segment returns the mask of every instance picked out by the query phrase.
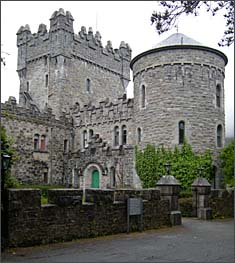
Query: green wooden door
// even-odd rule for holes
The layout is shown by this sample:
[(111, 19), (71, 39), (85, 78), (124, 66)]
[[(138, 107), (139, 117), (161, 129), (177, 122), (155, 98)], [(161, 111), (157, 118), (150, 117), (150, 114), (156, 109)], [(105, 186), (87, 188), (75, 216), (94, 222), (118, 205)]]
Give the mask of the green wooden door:
[(99, 188), (99, 174), (98, 170), (94, 170), (92, 173), (92, 183), (91, 187), (94, 188)]

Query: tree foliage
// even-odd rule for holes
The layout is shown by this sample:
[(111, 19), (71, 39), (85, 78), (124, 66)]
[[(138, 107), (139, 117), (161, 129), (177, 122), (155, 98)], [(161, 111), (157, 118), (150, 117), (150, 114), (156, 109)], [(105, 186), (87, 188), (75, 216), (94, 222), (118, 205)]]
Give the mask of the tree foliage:
[(11, 175), (10, 170), (13, 163), (18, 157), (16, 155), (14, 150), (12, 146), (13, 142), (6, 134), (5, 128), (2, 126), (0, 127), (1, 139), (1, 159), (3, 154), (6, 154), (10, 156), (10, 163), (8, 168), (6, 172), (5, 170), (5, 181), (4, 185), (6, 188), (10, 187), (14, 187), (18, 186), (18, 182), (17, 179), (12, 176)]
[(205, 151), (205, 153), (200, 155), (195, 154), (192, 149), (191, 145), (185, 141), (181, 147), (176, 146), (174, 150), (169, 148), (165, 150), (164, 146), (156, 148), (154, 145), (147, 145), (141, 152), (136, 145), (135, 151), (136, 169), (137, 173), (141, 180), (144, 188), (155, 187), (157, 182), (162, 176), (166, 174), (165, 164), (170, 163), (171, 165), (170, 174), (174, 176), (181, 184), (182, 190), (191, 190), (191, 185), (196, 178), (201, 175), (199, 173), (199, 168), (202, 168), (202, 176), (210, 181), (212, 177), (213, 166), (212, 155), (209, 151)]
[(221, 165), (223, 173), (225, 177), (225, 184), (227, 184), (231, 186), (234, 186), (234, 140), (232, 140), (228, 145), (223, 148), (219, 156), (219, 158), (221, 161)]
[(220, 46), (230, 46), (234, 41), (234, 1), (229, 0), (225, 1), (195, 1), (190, 0), (186, 1), (160, 1), (159, 5), (164, 8), (164, 12), (158, 11), (154, 11), (151, 17), (151, 21), (155, 26), (159, 35), (171, 29), (175, 24), (179, 18), (182, 14), (198, 16), (202, 6), (206, 7), (206, 11), (214, 16), (221, 10), (224, 10), (224, 15), (223, 15), (226, 20), (224, 35), (221, 40), (218, 44)]

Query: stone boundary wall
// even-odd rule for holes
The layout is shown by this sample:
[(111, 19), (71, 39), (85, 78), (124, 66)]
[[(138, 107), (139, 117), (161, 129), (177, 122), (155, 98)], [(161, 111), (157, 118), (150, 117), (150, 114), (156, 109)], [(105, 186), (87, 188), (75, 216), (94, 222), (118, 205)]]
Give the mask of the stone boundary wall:
[[(169, 202), (160, 198), (160, 191), (155, 189), (145, 190), (102, 190), (86, 189), (86, 203), (82, 204), (82, 190), (74, 189), (54, 189), (48, 191), (48, 199), (50, 204), (42, 205), (40, 200), (41, 196), (40, 190), (30, 189), (8, 189), (7, 195), (8, 205), (7, 215), (8, 217), (8, 247), (30, 246), (57, 242), (62, 241), (70, 241), (74, 239), (101, 236), (127, 232), (127, 203), (126, 201), (128, 197), (142, 197), (143, 201), (143, 230), (158, 228), (165, 226), (170, 226), (169, 209)], [(137, 231), (139, 228), (139, 216), (130, 216), (130, 231)]]
[[(226, 217), (224, 218), (234, 217), (234, 190), (229, 191), (224, 189), (212, 189), (209, 198), (209, 207), (212, 208), (212, 216), (213, 218), (217, 218)], [(180, 198), (179, 201), (179, 206), (183, 216), (190, 217), (192, 216), (193, 209), (192, 205), (193, 201), (192, 197), (188, 197), (186, 198)]]
[(212, 214), (214, 218), (219, 217), (226, 217), (224, 218), (230, 217), (234, 217), (234, 190), (228, 191), (229, 190), (219, 189), (213, 189), (215, 190), (211, 190), (209, 201), (209, 207), (213, 208), (212, 209)]

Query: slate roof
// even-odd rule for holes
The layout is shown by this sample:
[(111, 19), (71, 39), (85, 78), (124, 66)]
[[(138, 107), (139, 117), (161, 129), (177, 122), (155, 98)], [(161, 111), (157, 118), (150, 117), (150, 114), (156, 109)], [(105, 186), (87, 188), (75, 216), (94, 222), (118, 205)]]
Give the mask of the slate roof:
[(164, 40), (155, 45), (153, 48), (157, 48), (166, 46), (181, 45), (197, 45), (203, 46), (203, 44), (181, 33), (175, 33), (173, 34)]

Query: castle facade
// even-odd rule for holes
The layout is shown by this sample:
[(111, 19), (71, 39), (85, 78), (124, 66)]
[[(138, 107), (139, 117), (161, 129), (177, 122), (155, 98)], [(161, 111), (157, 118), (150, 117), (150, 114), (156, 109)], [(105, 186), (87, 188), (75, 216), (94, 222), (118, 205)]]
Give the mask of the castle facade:
[[(134, 146), (144, 147), (148, 144), (163, 145), (169, 147), (182, 144), (185, 137), (195, 151), (199, 153), (209, 149), (213, 154), (215, 167), (217, 167), (215, 182), (216, 187), (220, 187), (221, 176), (218, 164), (218, 152), (224, 144), (225, 127), (224, 104), (224, 81), (227, 58), (222, 52), (203, 45), (180, 33), (174, 34), (152, 49), (142, 53), (131, 60), (131, 50), (128, 44), (122, 41), (118, 49), (114, 49), (110, 40), (104, 47), (99, 32), (93, 33), (92, 28), (82, 27), (78, 34), (74, 33), (72, 14), (61, 9), (54, 12), (51, 18), (49, 32), (44, 24), (40, 24), (37, 33), (32, 34), (28, 25), (21, 27), (17, 33), (18, 59), (17, 71), (19, 75), (20, 82), (19, 105), (14, 97), (10, 97), (8, 101), (2, 105), (2, 123), (8, 133), (14, 140), (14, 146), (19, 157), (12, 168), (12, 174), (23, 182), (64, 184), (76, 187), (96, 188), (133, 187), (141, 187), (141, 183), (135, 171)], [(130, 77), (130, 67), (133, 71), (134, 98), (127, 98), (126, 92)]]

